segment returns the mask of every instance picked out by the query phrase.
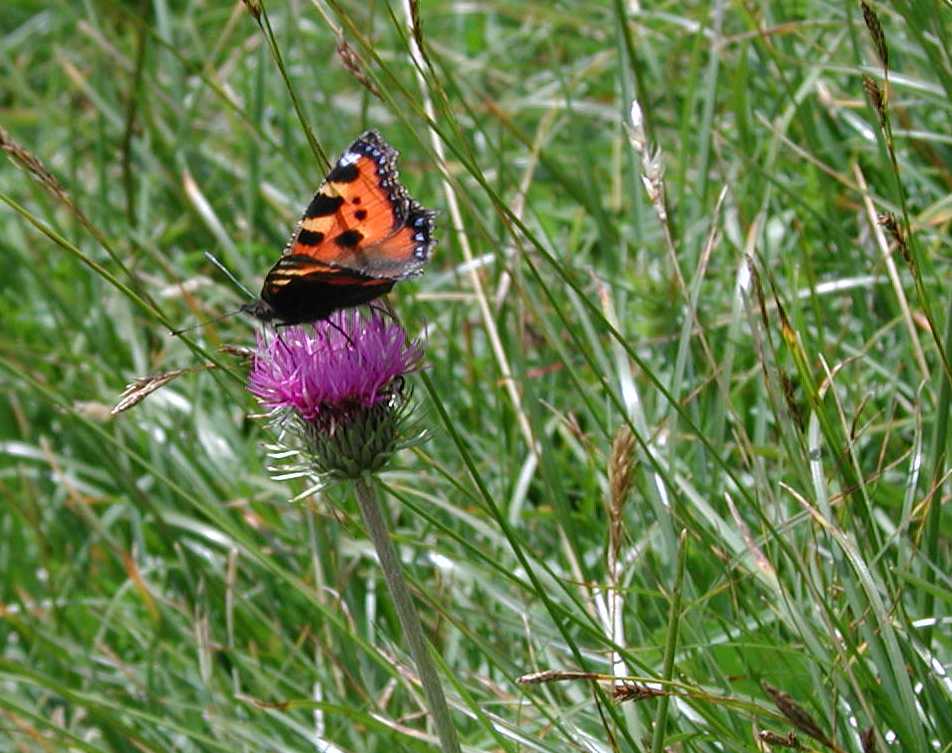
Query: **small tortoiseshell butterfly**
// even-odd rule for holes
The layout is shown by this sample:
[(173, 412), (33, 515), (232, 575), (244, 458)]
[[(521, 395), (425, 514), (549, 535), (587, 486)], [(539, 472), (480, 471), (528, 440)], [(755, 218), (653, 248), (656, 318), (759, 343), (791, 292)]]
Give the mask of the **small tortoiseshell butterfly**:
[(334, 311), (364, 304), (390, 291), (397, 281), (420, 274), (433, 246), (434, 212), (426, 209), (410, 197), (399, 181), (395, 164), (398, 154), (375, 130), (369, 130), (356, 139), (342, 155), (328, 174), (298, 223), (282, 255), (266, 276), (259, 299), (241, 308), (261, 320), (295, 324), (327, 319)]

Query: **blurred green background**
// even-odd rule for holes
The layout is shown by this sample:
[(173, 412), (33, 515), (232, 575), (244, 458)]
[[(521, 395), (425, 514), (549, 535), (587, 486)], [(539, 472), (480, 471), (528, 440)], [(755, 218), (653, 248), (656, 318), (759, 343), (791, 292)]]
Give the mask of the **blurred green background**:
[[(245, 363), (221, 347), (254, 345), (254, 323), (234, 316), (175, 338), (168, 332), (232, 310), (247, 300), (204, 256), (210, 251), (255, 291), (331, 161), (365, 128), (377, 128), (400, 152), (401, 178), (413, 196), (438, 212), (438, 245), (424, 277), (398, 285), (390, 299), (409, 332), (426, 336), (426, 379), (412, 379), (430, 442), (401, 456), (382, 478), (390, 520), (466, 751), (767, 751), (792, 732), (807, 750), (952, 750), (949, 473), (952, 10), (947, 2), (844, 3), (429, 0), (421, 2), (6, 0), (0, 18), (0, 260), (0, 751), (427, 751), (436, 747), (413, 666), (347, 485), (302, 497), (307, 480), (271, 478), (268, 427), (244, 385)], [(127, 384), (148, 374), (172, 379), (130, 409), (111, 415)], [(540, 671), (586, 672), (528, 685), (517, 678)], [(643, 128), (631, 127), (636, 99)]]

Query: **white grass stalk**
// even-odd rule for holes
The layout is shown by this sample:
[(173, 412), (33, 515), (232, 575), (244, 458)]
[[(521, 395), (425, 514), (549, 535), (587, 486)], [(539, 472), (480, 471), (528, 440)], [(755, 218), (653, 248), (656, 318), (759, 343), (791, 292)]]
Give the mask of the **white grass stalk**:
[(914, 357), (922, 376), (923, 381), (928, 381), (930, 377), (929, 371), (908, 302), (904, 292), (897, 268), (871, 198), (864, 174), (858, 164), (854, 163), (853, 168), (854, 176), (862, 196), (864, 206), (875, 240), (880, 251), (902, 315), (903, 322), (907, 330)]
[[(538, 455), (539, 449), (534, 437), (530, 423), (521, 403), (521, 394), (514, 378), (494, 320), (493, 314), (480, 277), (477, 270), (473, 268), (469, 275), (479, 306), (485, 329), (504, 384), (513, 406), (522, 433), (531, 452)], [(474, 257), (465, 230), (459, 205), (454, 188), (449, 180), (444, 147), (438, 133), (430, 128), (431, 143), (436, 157), (437, 165), (442, 175), (442, 184), (451, 220), (452, 229), (468, 264), (472, 263)], [(412, 10), (409, 0), (403, 0), (402, 5), (410, 33), (408, 37), (409, 48), (414, 64), (426, 115), (430, 121), (436, 121), (436, 113), (422, 71), (427, 67), (413, 32)]]

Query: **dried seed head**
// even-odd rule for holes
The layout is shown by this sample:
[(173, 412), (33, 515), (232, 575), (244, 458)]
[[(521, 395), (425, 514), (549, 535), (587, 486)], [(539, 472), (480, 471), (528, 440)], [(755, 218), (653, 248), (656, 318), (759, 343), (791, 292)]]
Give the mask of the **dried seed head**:
[(256, 21), (259, 21), (262, 13), (262, 6), (260, 0), (242, 0), (243, 3), (248, 11)]
[(632, 682), (623, 682), (614, 686), (612, 693), (613, 700), (620, 703), (629, 701), (638, 702), (646, 699), (659, 697), (667, 695), (666, 691), (645, 685)]
[(790, 732), (786, 735), (782, 735), (768, 730), (763, 730), (758, 733), (758, 738), (765, 743), (773, 746), (797, 749), (801, 748), (798, 738), (794, 732)]
[(790, 347), (796, 347), (797, 343), (797, 338), (796, 331), (793, 327), (787, 314), (779, 299), (775, 293), (774, 298), (781, 324), (781, 333), (784, 340)]
[(357, 53), (342, 36), (339, 36), (336, 49), (339, 57), (345, 69), (349, 71), (371, 94), (379, 99), (382, 98), (379, 90), (366, 74), (364, 62)]
[(16, 164), (37, 179), (52, 193), (61, 199), (68, 202), (68, 198), (65, 190), (59, 182), (34, 155), (13, 139), (4, 129), (0, 126), (0, 150), (4, 151)]
[(633, 100), (631, 104), (629, 116), (629, 126), (628, 131), (630, 143), (635, 151), (640, 154), (644, 153), (647, 142), (647, 138), (644, 126), (644, 118), (641, 106), (637, 100)]
[(882, 92), (877, 82), (868, 75), (863, 75), (863, 86), (870, 102), (876, 111), (880, 122), (880, 126), (884, 127), (886, 115), (884, 100)]
[(864, 21), (870, 33), (877, 54), (882, 64), (884, 69), (888, 69), (888, 51), (883, 30), (877, 15), (873, 9), (865, 2), (861, 2)]
[(177, 369), (159, 374), (136, 378), (128, 384), (110, 413), (114, 416), (133, 407), (157, 390), (183, 375), (214, 367), (214, 364), (206, 364), (202, 366)]
[(10, 137), (6, 131), (0, 128), (0, 150), (6, 152), (16, 165), (36, 178), (45, 189), (67, 207), (90, 234), (105, 248), (112, 253), (110, 244), (98, 227), (93, 224), (75, 203), (58, 180), (43, 164), (40, 160)]
[(779, 373), (782, 389), (787, 407), (790, 414), (793, 418), (800, 433), (804, 433), (806, 429), (806, 417), (803, 409), (796, 395), (797, 385), (782, 369)]
[(658, 217), (662, 224), (666, 225), (668, 219), (666, 207), (664, 184), (664, 163), (662, 150), (649, 144), (645, 123), (643, 110), (637, 100), (633, 100), (629, 112), (629, 120), (624, 124), (630, 144), (640, 159), (641, 164), (642, 182)]
[(612, 551), (617, 554), (621, 544), (622, 531), (623, 509), (633, 485), (634, 473), (634, 436), (627, 424), (623, 424), (616, 433), (612, 445), (608, 471), (610, 496), (609, 504), (610, 540)]
[(886, 212), (879, 215), (877, 219), (879, 223), (888, 233), (895, 243), (898, 250), (908, 265), (913, 266), (913, 259), (904, 234), (895, 215), (890, 212)]
[(762, 682), (761, 686), (766, 694), (770, 696), (778, 710), (783, 714), (792, 725), (805, 734), (820, 742), (828, 747), (834, 747), (833, 743), (822, 730), (807, 711), (788, 694), (782, 691), (766, 682)]

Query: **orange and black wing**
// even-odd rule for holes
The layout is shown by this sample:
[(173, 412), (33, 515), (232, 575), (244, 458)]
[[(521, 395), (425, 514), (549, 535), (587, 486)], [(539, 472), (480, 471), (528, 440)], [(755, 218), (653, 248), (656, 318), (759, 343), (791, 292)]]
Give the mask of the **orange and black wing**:
[(290, 324), (324, 319), (336, 310), (366, 303), (389, 291), (396, 281), (419, 274), (433, 247), (433, 212), (425, 209), (410, 197), (399, 181), (395, 165), (398, 153), (373, 130), (362, 135), (342, 154), (304, 212), (282, 256), (267, 275), (259, 302), (247, 310), (264, 320), (277, 319)]
[(400, 182), (396, 168), (397, 151), (385, 142), (375, 130), (362, 135), (342, 154), (305, 211), (286, 249), (287, 256), (305, 256), (329, 266), (343, 268), (363, 276), (398, 280), (417, 275), (427, 260), (433, 245), (433, 212), (424, 209), (410, 197)]

